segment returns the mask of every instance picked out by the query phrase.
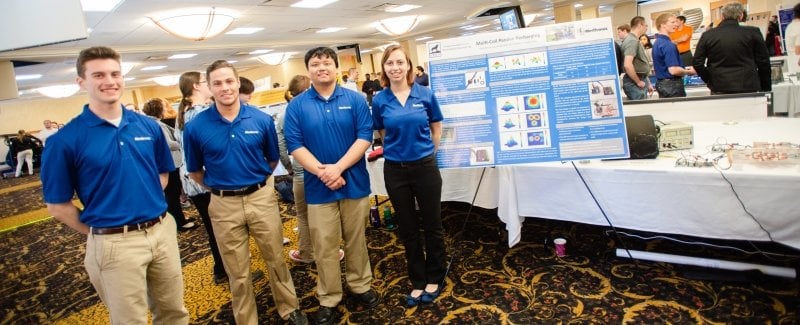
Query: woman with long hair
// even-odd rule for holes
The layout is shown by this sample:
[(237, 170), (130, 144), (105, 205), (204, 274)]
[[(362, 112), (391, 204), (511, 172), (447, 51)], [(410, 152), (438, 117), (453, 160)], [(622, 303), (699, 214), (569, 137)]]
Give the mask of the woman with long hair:
[[(212, 96), (205, 77), (202, 73), (194, 71), (182, 73), (179, 79), (179, 87), (182, 97), (178, 109), (175, 131), (177, 140), (183, 145), (183, 132), (185, 125), (201, 112), (209, 108), (209, 103)], [(191, 180), (184, 164), (181, 170), (181, 181), (185, 192), (192, 202), (201, 218), (208, 235), (210, 248), (214, 262), (213, 273), (214, 282), (218, 284), (227, 282), (227, 277), (214, 234), (208, 211), (210, 200), (210, 191)]]
[(175, 169), (169, 172), (168, 177), (168, 182), (164, 190), (166, 201), (168, 206), (167, 211), (172, 215), (176, 222), (177, 230), (182, 231), (193, 229), (197, 227), (195, 222), (186, 218), (183, 212), (180, 200), (181, 192), (180, 173), (179, 169), (183, 164), (184, 161), (180, 143), (177, 140), (174, 134), (174, 129), (161, 121), (168, 103), (165, 99), (157, 98), (153, 98), (145, 103), (142, 110), (145, 114), (156, 120), (163, 132), (171, 153), (174, 163)]
[[(440, 294), (447, 272), (441, 213), (441, 202), (442, 180), (437, 164), (436, 153), (442, 134), (441, 123), (443, 116), (437, 100), (430, 89), (414, 82), (413, 65), (407, 52), (401, 46), (393, 45), (385, 50), (381, 63), (383, 69), (382, 84), (388, 86), (373, 97), (373, 128), (382, 134), (384, 154), (384, 178), (388, 194), (394, 208), (400, 237), (405, 247), (408, 272), (412, 287), (410, 294), (406, 296), (406, 302), (409, 307), (422, 303), (432, 303)], [(415, 207), (417, 203), (419, 207), (419, 213)]]

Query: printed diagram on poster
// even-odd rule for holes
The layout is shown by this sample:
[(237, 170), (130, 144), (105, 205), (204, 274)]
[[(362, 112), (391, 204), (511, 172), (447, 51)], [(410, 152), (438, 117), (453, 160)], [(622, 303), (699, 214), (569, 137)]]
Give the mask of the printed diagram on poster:
[(454, 168), (600, 158), (626, 158), (628, 150), (619, 80), (613, 43), (613, 29), (609, 18), (601, 18), (542, 27), (527, 28), (448, 39), (427, 43), (431, 86), (439, 101), (445, 118), (438, 159), (441, 168)]

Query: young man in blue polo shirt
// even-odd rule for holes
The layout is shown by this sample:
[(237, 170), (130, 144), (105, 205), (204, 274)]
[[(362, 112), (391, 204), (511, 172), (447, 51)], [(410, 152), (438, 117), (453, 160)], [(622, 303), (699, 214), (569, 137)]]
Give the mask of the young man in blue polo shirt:
[(308, 207), (308, 221), (318, 276), (317, 295), (321, 306), (315, 317), (318, 324), (333, 324), (336, 318), (335, 311), (343, 296), (338, 248), (341, 239), (345, 241), (346, 275), (347, 286), (358, 302), (368, 308), (376, 306), (379, 301), (377, 294), (371, 289), (372, 275), (366, 244), (365, 227), (369, 209), (370, 184), (365, 159), (365, 152), (372, 142), (372, 120), (366, 102), (361, 94), (336, 85), (336, 75), (338, 68), (337, 53), (330, 48), (320, 47), (308, 51), (305, 56), (305, 62), (313, 86), (293, 99), (287, 107), (284, 130), (288, 150), (305, 169), (305, 190)]
[(654, 70), (657, 79), (656, 88), (660, 98), (681, 97), (686, 97), (683, 81), (683, 76), (696, 74), (692, 68), (684, 68), (680, 55), (675, 44), (670, 39), (669, 34), (677, 29), (678, 21), (675, 15), (667, 13), (658, 16), (655, 23), (658, 31), (656, 35), (656, 40), (653, 45), (652, 54)]
[[(49, 212), (59, 221), (87, 236), (85, 265), (91, 281), (101, 299), (108, 308), (112, 324), (147, 324), (147, 311), (149, 305), (154, 324), (188, 324), (189, 316), (183, 302), (183, 280), (174, 219), (166, 213), (167, 206), (163, 192), (169, 172), (174, 168), (169, 148), (159, 126), (150, 118), (124, 109), (120, 101), (124, 85), (118, 52), (106, 47), (92, 47), (82, 51), (77, 60), (77, 82), (88, 94), (89, 100), (82, 113), (48, 139), (48, 144), (43, 153), (41, 173), (44, 197)], [(75, 192), (85, 208), (81, 211), (71, 202)]]
[(307, 318), (300, 309), (292, 279), (283, 257), (282, 228), (272, 173), (279, 159), (277, 136), (272, 118), (254, 107), (243, 104), (239, 98), (240, 79), (233, 65), (222, 59), (212, 63), (206, 70), (206, 78), (215, 102), (186, 125), (184, 132), (184, 148), (187, 170), (194, 181), (209, 188), (212, 194), (209, 206), (209, 214), (228, 278), (232, 295), (232, 307), (236, 323), (252, 325), (259, 324), (250, 270), (249, 233), (254, 237), (268, 268), (270, 288), (281, 318), (293, 324), (307, 324)]

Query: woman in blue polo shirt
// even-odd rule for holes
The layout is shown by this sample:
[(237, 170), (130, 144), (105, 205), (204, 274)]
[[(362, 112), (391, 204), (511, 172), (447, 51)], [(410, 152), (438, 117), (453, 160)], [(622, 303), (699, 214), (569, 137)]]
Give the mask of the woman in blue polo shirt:
[[(412, 283), (412, 291), (406, 297), (407, 306), (414, 306), (420, 303), (431, 303), (438, 297), (446, 275), (445, 250), (441, 217), (441, 194), (442, 182), (435, 155), (441, 136), (441, 122), (443, 118), (438, 102), (429, 88), (415, 83), (412, 64), (406, 51), (399, 46), (391, 46), (385, 50), (381, 63), (383, 68), (382, 84), (389, 86), (373, 98), (373, 128), (381, 133), (384, 143), (384, 177), (387, 191), (395, 211), (400, 237), (405, 246), (409, 278)], [(415, 200), (419, 207), (419, 214), (415, 210)]]

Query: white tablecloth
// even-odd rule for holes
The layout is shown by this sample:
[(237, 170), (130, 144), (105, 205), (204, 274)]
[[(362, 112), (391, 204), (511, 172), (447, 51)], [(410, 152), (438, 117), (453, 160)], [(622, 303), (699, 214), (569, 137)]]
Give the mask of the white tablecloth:
[[(737, 200), (730, 186), (715, 168), (674, 167), (678, 152), (663, 153), (655, 160), (594, 161), (576, 164), (611, 221), (617, 227), (664, 233), (681, 234), (713, 238), (766, 241), (770, 238), (745, 211)], [(572, 221), (600, 225), (608, 225), (571, 164), (546, 163), (499, 167), (499, 216), (507, 225), (510, 247), (519, 242), (521, 226), (526, 216)], [(775, 241), (800, 249), (800, 166), (796, 157), (791, 164), (735, 162), (730, 170), (723, 171), (750, 212), (771, 234)], [(705, 153), (707, 146), (717, 138), (746, 145), (760, 140), (773, 142), (788, 141), (800, 144), (800, 120), (779, 118), (762, 121), (743, 122), (733, 125), (718, 123), (695, 123), (696, 153)]]
[[(712, 238), (767, 241), (769, 236), (745, 213), (730, 187), (715, 168), (674, 167), (680, 152), (664, 152), (655, 160), (592, 161), (588, 163), (576, 163), (612, 222), (617, 227), (664, 233), (689, 235)], [(498, 216), (504, 222), (509, 233), (509, 247), (521, 240), (521, 227), (526, 217), (537, 217), (603, 225), (607, 223), (571, 165), (556, 162), (487, 168), (475, 205), (487, 208), (498, 207)], [(749, 211), (769, 231), (776, 242), (800, 249), (800, 166), (795, 158), (791, 163), (763, 164), (735, 161), (731, 169), (724, 172)], [(757, 141), (800, 143), (800, 119), (772, 118), (764, 120), (723, 124), (719, 122), (695, 122), (695, 153), (704, 154), (712, 143), (719, 140), (747, 144)], [(443, 169), (443, 201), (472, 202), (482, 169)], [(373, 193), (385, 195), (382, 169), (383, 163), (379, 161), (368, 163)]]
[[(785, 113), (790, 117), (800, 117), (800, 84), (796, 83), (791, 80), (788, 80), (781, 83), (772, 85), (773, 99), (773, 113)], [(688, 97), (705, 96), (710, 96), (710, 90), (705, 87), (687, 87), (686, 92)]]

